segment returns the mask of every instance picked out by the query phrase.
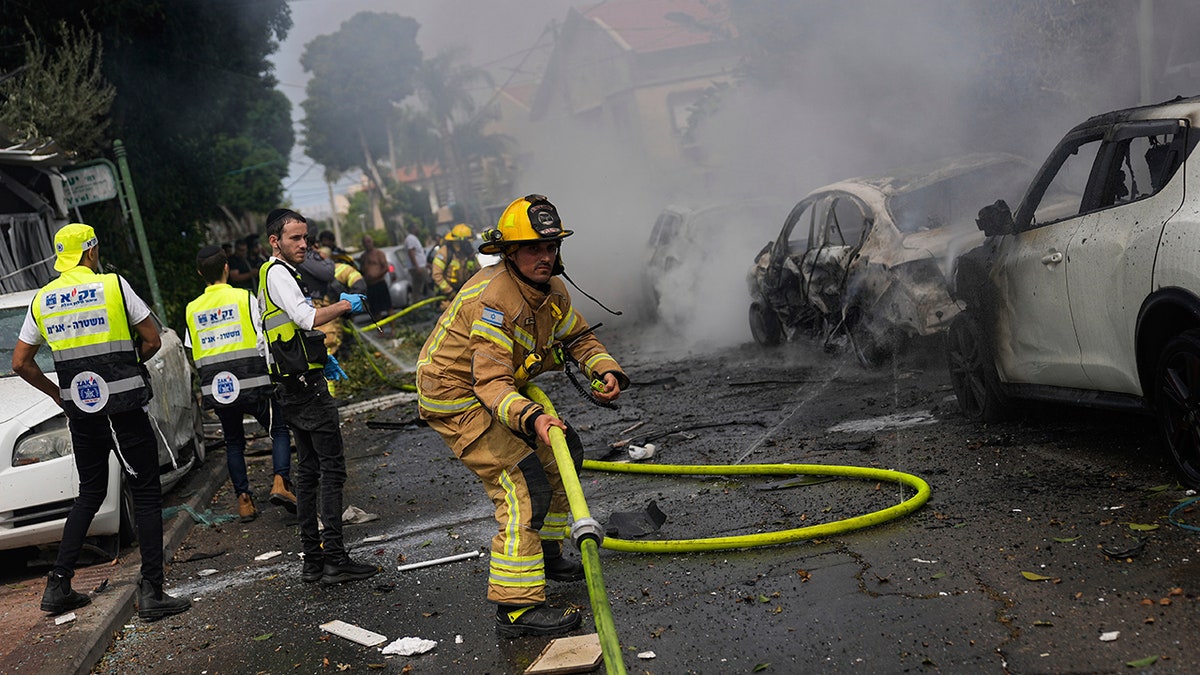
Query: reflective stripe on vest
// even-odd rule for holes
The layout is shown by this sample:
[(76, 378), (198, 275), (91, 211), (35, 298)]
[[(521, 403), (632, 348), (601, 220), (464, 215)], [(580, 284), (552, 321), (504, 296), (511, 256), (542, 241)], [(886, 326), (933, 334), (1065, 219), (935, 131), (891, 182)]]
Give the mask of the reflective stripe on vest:
[[(292, 321), (288, 314), (273, 301), (269, 293), (267, 279), (270, 269), (278, 265), (286, 269), (304, 295), (308, 295), (298, 273), (273, 257), (269, 262), (260, 267), (259, 286), (259, 301), (262, 314), (263, 331), (272, 355), (272, 361), (269, 365), (269, 371), (272, 376), (298, 375), (313, 369), (322, 369), (327, 358), (323, 346), (324, 334), (320, 331), (302, 329)], [(294, 360), (299, 363), (302, 358), (307, 368), (281, 365), (280, 352), (286, 348), (298, 357)], [(314, 350), (317, 344), (321, 345), (319, 354), (305, 349), (309, 345)]]
[(253, 324), (250, 303), (253, 297), (246, 290), (235, 288), (227, 284), (213, 284), (206, 288), (205, 293), (188, 304), (185, 312), (193, 358), (199, 373), (203, 402), (206, 407), (216, 407), (254, 402), (269, 394), (270, 381), (265, 360), (257, 350), (257, 335)]
[(116, 274), (97, 275), (87, 266), (76, 266), (46, 285), (34, 297), (31, 310), (43, 337), (52, 350), (64, 411), (72, 417), (123, 412), (141, 407), (149, 401), (151, 394), (144, 370), (138, 362), (138, 353), (134, 345), (119, 278)]

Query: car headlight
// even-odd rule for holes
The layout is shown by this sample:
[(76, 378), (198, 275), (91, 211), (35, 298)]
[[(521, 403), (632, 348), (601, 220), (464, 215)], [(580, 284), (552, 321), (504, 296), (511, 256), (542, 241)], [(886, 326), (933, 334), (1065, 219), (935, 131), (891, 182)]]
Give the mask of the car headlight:
[(65, 418), (57, 417), (35, 426), (19, 438), (14, 448), (12, 466), (22, 466), (72, 455), (72, 446)]

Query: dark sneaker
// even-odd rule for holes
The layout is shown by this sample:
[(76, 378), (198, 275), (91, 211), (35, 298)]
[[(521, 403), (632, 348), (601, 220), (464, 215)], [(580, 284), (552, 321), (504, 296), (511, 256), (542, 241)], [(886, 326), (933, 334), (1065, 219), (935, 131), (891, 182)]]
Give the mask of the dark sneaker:
[(71, 578), (49, 572), (47, 583), (40, 605), (41, 610), (56, 615), (82, 607), (90, 603), (90, 597), (71, 589)]
[(303, 560), (301, 579), (303, 583), (314, 583), (321, 580), (324, 574), (324, 561), (323, 556), (314, 555), (312, 556), (306, 555)]
[(141, 620), (154, 621), (172, 615), (181, 613), (191, 608), (191, 601), (185, 598), (176, 598), (164, 592), (162, 587), (144, 579), (139, 583), (138, 602), (138, 613)]
[(575, 609), (555, 610), (543, 604), (524, 607), (498, 606), (496, 614), (497, 633), (500, 637), (511, 638), (523, 636), (548, 636), (566, 633), (578, 627), (581, 622), (581, 615)]
[(368, 578), (381, 571), (378, 566), (354, 562), (349, 556), (343, 556), (339, 562), (332, 562), (326, 559), (320, 581), (324, 584), (336, 584)]
[(585, 578), (585, 572), (582, 564), (569, 559), (563, 556), (551, 558), (544, 558), (544, 569), (546, 578), (553, 581), (560, 582), (569, 582), (581, 580)]

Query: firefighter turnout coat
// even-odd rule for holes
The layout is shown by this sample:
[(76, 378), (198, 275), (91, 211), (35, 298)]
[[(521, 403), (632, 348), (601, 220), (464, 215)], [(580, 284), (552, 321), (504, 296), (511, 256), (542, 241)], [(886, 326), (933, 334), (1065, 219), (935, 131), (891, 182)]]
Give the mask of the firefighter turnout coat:
[(432, 280), (439, 293), (451, 298), (462, 286), (466, 280), (475, 274), (479, 269), (479, 265), (474, 253), (474, 249), (467, 246), (465, 256), (457, 253), (454, 249), (454, 242), (448, 242), (438, 247), (432, 262), (431, 271)]

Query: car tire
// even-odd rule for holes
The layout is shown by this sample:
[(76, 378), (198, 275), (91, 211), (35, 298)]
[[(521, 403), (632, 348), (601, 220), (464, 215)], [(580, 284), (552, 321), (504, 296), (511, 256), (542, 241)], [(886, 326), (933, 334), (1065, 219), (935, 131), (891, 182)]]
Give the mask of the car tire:
[(951, 384), (956, 396), (960, 410), (965, 417), (974, 422), (996, 422), (1007, 416), (1009, 407), (1008, 401), (1002, 390), (989, 341), (985, 339), (982, 329), (973, 314), (965, 311), (956, 316), (948, 329), (946, 350)]
[(1200, 488), (1200, 331), (1186, 331), (1169, 341), (1163, 351), (1155, 371), (1153, 404), (1164, 446), (1185, 482), (1191, 488)]
[(749, 309), (749, 323), (754, 340), (761, 345), (770, 347), (779, 345), (782, 339), (782, 326), (776, 313), (759, 302), (753, 302)]

